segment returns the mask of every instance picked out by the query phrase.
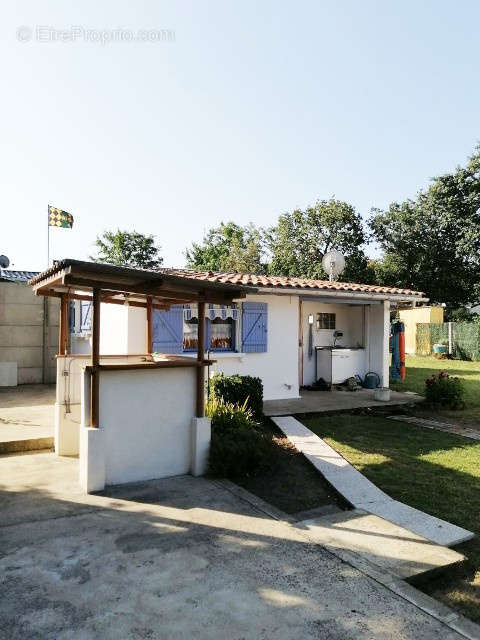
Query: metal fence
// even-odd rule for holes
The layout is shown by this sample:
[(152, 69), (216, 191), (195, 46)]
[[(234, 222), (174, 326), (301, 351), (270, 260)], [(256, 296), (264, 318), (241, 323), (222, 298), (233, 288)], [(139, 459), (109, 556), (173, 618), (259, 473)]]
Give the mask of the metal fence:
[(418, 323), (416, 333), (416, 355), (431, 355), (433, 351), (433, 345), (437, 343), (443, 343), (448, 345), (448, 353), (455, 359), (480, 361), (480, 324), (474, 323), (452, 323), (433, 324), (427, 323)]

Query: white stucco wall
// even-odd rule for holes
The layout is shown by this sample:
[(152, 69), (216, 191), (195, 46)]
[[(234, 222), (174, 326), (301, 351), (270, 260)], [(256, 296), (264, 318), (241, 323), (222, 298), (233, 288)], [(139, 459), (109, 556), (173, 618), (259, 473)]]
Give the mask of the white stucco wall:
[(127, 349), (126, 353), (130, 353), (141, 354), (146, 353), (147, 348), (146, 344), (147, 324), (147, 314), (146, 309), (135, 307), (128, 307), (128, 321), (127, 344)]
[(129, 307), (103, 303), (100, 306), (100, 352), (104, 354), (124, 354), (129, 352), (126, 351), (128, 344), (128, 313)]
[(381, 386), (389, 387), (389, 345), (390, 323), (390, 302), (386, 301), (379, 305), (372, 305), (367, 307), (367, 330), (368, 364), (367, 369), (376, 373), (380, 376), (381, 382)]
[[(146, 354), (146, 309), (124, 305), (117, 305), (102, 303), (100, 313), (100, 354), (105, 355)], [(72, 353), (91, 353), (91, 339), (77, 338), (72, 337), (71, 341), (72, 345)]]
[[(264, 396), (266, 400), (298, 397), (300, 378), (303, 384), (311, 384), (314, 380), (314, 358), (308, 359), (308, 314), (322, 312), (337, 314), (337, 328), (345, 334), (338, 344), (345, 346), (365, 345), (365, 365), (358, 374), (374, 371), (380, 375), (384, 386), (388, 385), (388, 344), (385, 352), (385, 327), (386, 317), (384, 303), (364, 306), (345, 303), (322, 303), (311, 301), (302, 301), (303, 353), (303, 370), (300, 374), (299, 296), (269, 295), (248, 295), (245, 301), (264, 302), (268, 304), (268, 344), (266, 353), (241, 353), (241, 313), (237, 328), (237, 353), (211, 352), (211, 358), (217, 361), (211, 368), (210, 374), (221, 372), (227, 375), (237, 374), (257, 376), (262, 379), (264, 386)], [(102, 305), (101, 334), (101, 353), (106, 354), (144, 353), (146, 340), (146, 310), (136, 308), (110, 305)], [(333, 341), (333, 330), (314, 330), (314, 345), (331, 345)], [(365, 327), (363, 316), (365, 307)]]
[[(64, 357), (57, 357), (57, 373), (54, 438), (55, 442), (55, 451), (57, 455), (77, 455), (79, 451), (79, 432), (81, 421), (81, 408), (83, 379), (85, 366), (90, 364), (91, 356), (87, 355), (81, 356), (77, 354), (73, 357), (68, 355)], [(102, 364), (109, 363), (116, 364), (139, 360), (135, 357), (115, 358), (106, 358), (104, 355), (101, 359)]]
[[(221, 372), (227, 375), (239, 374), (257, 376), (262, 379), (264, 387), (264, 400), (299, 397), (298, 335), (299, 331), (299, 301), (297, 296), (264, 295), (247, 296), (246, 301), (263, 302), (268, 303), (268, 338), (267, 353), (249, 353), (238, 356), (234, 354), (212, 353), (211, 357), (217, 360), (216, 364), (211, 368), (211, 372)], [(236, 346), (241, 349), (241, 327), (238, 328), (239, 339)]]
[[(217, 363), (211, 367), (211, 373), (222, 372), (226, 375), (234, 374), (259, 376), (264, 384), (264, 399), (278, 399), (299, 396), (298, 349), (299, 313), (297, 296), (256, 295), (246, 297), (247, 301), (268, 303), (268, 350), (264, 353), (211, 353), (212, 359), (217, 359)], [(103, 304), (101, 310), (101, 354), (109, 354), (144, 353), (146, 342), (146, 319), (145, 310), (137, 308)], [(241, 318), (237, 326), (237, 351), (241, 351)], [(185, 354), (194, 357), (196, 354)]]
[(116, 484), (184, 474), (189, 472), (191, 456), (191, 424), (195, 411), (195, 367), (148, 370), (100, 371), (99, 426), (104, 433), (105, 457), (105, 484)]
[(57, 455), (77, 455), (79, 451), (79, 441), (81, 390), (83, 374), (83, 367), (89, 362), (89, 357), (82, 358), (78, 357), (67, 357), (57, 357), (57, 371), (56, 400), (54, 412), (54, 433), (55, 451)]

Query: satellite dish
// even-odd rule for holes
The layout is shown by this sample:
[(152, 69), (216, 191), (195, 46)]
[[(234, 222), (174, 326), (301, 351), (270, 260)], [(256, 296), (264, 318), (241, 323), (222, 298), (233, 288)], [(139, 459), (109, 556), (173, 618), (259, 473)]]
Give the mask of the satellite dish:
[(4, 255), (0, 255), (0, 268), (5, 268), (6, 270), (10, 264), (9, 258), (8, 257)]
[(329, 276), (329, 281), (334, 281), (339, 274), (344, 270), (345, 266), (345, 260), (343, 255), (339, 251), (333, 250), (325, 254), (322, 260), (322, 266)]

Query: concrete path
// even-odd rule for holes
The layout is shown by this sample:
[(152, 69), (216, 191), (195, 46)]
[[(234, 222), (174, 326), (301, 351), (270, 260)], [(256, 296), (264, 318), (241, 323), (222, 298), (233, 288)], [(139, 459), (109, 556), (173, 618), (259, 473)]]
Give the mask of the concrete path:
[(52, 448), (54, 443), (54, 419), (55, 385), (22, 385), (17, 387), (5, 388), (0, 388), (0, 453), (8, 453), (16, 451), (23, 451)]
[(322, 545), (335, 549), (344, 549), (357, 554), (377, 566), (402, 579), (411, 580), (444, 570), (464, 561), (464, 556), (452, 550), (433, 543), (403, 528), (384, 519), (364, 511), (357, 509), (329, 515), (300, 522), (297, 526), (303, 526), (308, 532), (310, 537)]
[[(118, 488), (109, 495), (81, 495), (77, 485), (77, 460), (40, 453), (0, 457), (0, 639), (104, 640), (133, 639), (171, 640), (198, 639), (292, 640), (322, 638), (333, 640), (419, 640), (474, 638), (475, 626), (400, 580), (386, 586), (313, 542), (302, 527), (272, 518), (231, 492), (212, 482), (187, 476)], [(412, 592), (423, 598), (419, 606), (412, 605)]]
[(480, 440), (480, 430), (458, 424), (456, 424), (441, 422), (431, 419), (427, 419), (413, 416), (401, 415), (388, 416), (388, 419), (394, 420), (441, 431), (446, 432), (476, 440)]
[(424, 398), (415, 393), (391, 391), (391, 400), (387, 402), (375, 401), (374, 396), (374, 390), (362, 389), (354, 392), (342, 391), (302, 391), (300, 398), (264, 401), (264, 413), (268, 416), (287, 416), (305, 413), (336, 413), (361, 408), (375, 408), (399, 406), (422, 402)]
[(453, 546), (474, 537), (473, 533), (464, 529), (418, 510), (395, 500), (379, 489), (356, 469), (344, 458), (324, 441), (297, 420), (290, 416), (271, 418), (295, 447), (300, 450), (338, 492), (355, 507), (369, 512), (404, 528), (438, 545)]

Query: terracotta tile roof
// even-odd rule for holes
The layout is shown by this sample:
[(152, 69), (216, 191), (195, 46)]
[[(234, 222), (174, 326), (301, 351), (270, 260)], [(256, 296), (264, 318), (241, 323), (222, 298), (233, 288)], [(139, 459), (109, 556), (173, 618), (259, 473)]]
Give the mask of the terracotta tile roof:
[(265, 287), (283, 289), (319, 290), (332, 291), (366, 293), (413, 296), (424, 297), (424, 293), (407, 289), (343, 282), (337, 282), (291, 277), (245, 274), (234, 272), (226, 273), (199, 271), (184, 269), (171, 269), (163, 268), (158, 271), (187, 278), (212, 282), (258, 287)]

